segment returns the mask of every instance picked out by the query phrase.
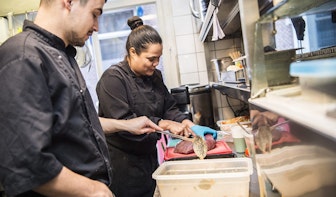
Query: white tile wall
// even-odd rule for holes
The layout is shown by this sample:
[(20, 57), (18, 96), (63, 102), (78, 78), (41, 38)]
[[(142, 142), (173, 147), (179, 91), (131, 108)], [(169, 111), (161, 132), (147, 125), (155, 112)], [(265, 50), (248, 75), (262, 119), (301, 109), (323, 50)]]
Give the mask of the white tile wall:
[(190, 15), (189, 0), (172, 0), (172, 6), (173, 14), (174, 18), (176, 16), (186, 15)]
[(189, 6), (189, 0), (172, 0), (172, 4), (173, 20), (176, 39), (177, 56), (179, 65), (180, 77), (181, 85), (197, 83), (202, 84), (208, 84), (209, 82), (207, 71), (207, 64), (204, 51), (204, 47), (203, 43), (199, 41), (199, 38), (197, 26), (195, 23), (195, 19), (192, 15)]
[(208, 72), (206, 71), (202, 71), (198, 73), (199, 75), (199, 83), (202, 84), (208, 84), (208, 80), (209, 82), (208, 77)]
[(195, 48), (196, 52), (204, 52), (204, 45), (199, 39), (199, 34), (197, 33), (195, 34), (194, 35), (194, 39), (196, 50)]
[(188, 15), (183, 15), (185, 16), (178, 16), (174, 17), (173, 21), (174, 25), (175, 35), (177, 36), (182, 35), (191, 34), (193, 33), (192, 20), (192, 16)]
[(197, 52), (195, 51), (195, 47), (194, 38), (193, 34), (190, 34), (186, 35), (176, 36), (176, 40), (177, 52), (179, 55), (182, 54), (188, 54)]
[(198, 72), (198, 68), (197, 67), (198, 63), (197, 62), (197, 58), (195, 53), (190, 53), (188, 54), (182, 55), (178, 55), (179, 68), (180, 74), (182, 74)]
[(197, 59), (197, 61), (198, 71), (202, 72), (207, 71), (207, 64), (205, 54), (206, 53), (202, 52), (200, 53), (196, 53)]
[(199, 77), (199, 76), (198, 72), (193, 72), (195, 73), (187, 73), (179, 75), (181, 76), (181, 85), (193, 84), (198, 83), (200, 82)]

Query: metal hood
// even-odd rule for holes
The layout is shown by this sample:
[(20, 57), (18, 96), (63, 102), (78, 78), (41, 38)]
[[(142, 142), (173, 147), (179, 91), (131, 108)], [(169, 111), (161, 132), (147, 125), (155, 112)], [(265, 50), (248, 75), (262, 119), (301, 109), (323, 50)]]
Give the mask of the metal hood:
[[(241, 20), (239, 10), (239, 0), (222, 0), (219, 5), (220, 0), (211, 0), (208, 7), (207, 11), (200, 33), (200, 37), (199, 37), (202, 42), (211, 40), (211, 37), (213, 33), (213, 15), (217, 6), (218, 8), (218, 12), (217, 17), (220, 25), (224, 33), (226, 38), (229, 37), (234, 37), (241, 36), (242, 32), (241, 27)], [(272, 0), (252, 0), (254, 1), (258, 1), (259, 7), (259, 12), (262, 14), (266, 10), (273, 6)]]
[(222, 0), (221, 4), (219, 5), (218, 5), (219, 1), (213, 0), (211, 0), (209, 4), (203, 25), (202, 26), (200, 33), (200, 39), (203, 42), (208, 40), (206, 40), (208, 36), (210, 37), (213, 33), (213, 16), (215, 12), (215, 10), (218, 6), (218, 10), (217, 16), (219, 23), (225, 35), (225, 37), (233, 35), (241, 32), (241, 28), (239, 10), (238, 0)]

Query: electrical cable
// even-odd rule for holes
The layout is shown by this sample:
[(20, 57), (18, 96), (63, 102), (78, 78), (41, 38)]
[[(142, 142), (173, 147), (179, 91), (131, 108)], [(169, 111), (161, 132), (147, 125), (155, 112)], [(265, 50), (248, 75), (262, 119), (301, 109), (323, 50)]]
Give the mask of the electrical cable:
[[(227, 102), (229, 107), (233, 113), (235, 117), (241, 116), (246, 114), (245, 113), (245, 112), (250, 110), (249, 109), (249, 108), (247, 104), (243, 100), (232, 97), (225, 93), (221, 92), (222, 95), (226, 96), (226, 100)], [(229, 98), (239, 100), (243, 105), (240, 109), (236, 110), (235, 111), (229, 100)]]

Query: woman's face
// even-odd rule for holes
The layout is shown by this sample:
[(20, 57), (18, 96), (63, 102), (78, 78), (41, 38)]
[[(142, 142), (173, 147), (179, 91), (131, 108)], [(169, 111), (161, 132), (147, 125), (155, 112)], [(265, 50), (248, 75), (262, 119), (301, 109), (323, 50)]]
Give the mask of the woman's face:
[(130, 50), (130, 58), (129, 62), (131, 70), (138, 76), (149, 76), (153, 75), (154, 72), (159, 63), (159, 60), (162, 54), (162, 45), (160, 44), (149, 44), (148, 48), (139, 55), (137, 55), (133, 46)]

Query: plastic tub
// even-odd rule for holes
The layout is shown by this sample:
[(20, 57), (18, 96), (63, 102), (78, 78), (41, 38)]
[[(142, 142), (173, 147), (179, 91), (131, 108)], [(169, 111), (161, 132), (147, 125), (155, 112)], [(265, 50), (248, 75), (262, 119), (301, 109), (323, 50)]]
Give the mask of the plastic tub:
[(265, 176), (281, 194), (283, 196), (304, 196), (316, 190), (326, 187), (335, 187), (336, 175), (335, 169), (336, 163), (336, 157), (335, 153), (323, 147), (312, 145), (294, 145), (272, 150), (271, 154), (257, 154), (256, 159), (259, 172)]
[(249, 197), (249, 188), (250, 176), (253, 172), (252, 162), (250, 158), (225, 158), (221, 159), (190, 160), (178, 161), (169, 161), (162, 163), (152, 176), (157, 182), (157, 184), (161, 197), (205, 197), (203, 196), (212, 197), (232, 196)]
[(311, 60), (307, 61), (295, 62), (291, 63), (290, 68), (290, 75), (299, 77), (300, 86), (302, 95), (310, 100), (319, 102), (323, 103), (327, 103), (336, 100), (336, 94), (334, 89), (336, 85), (336, 58), (330, 58)]

